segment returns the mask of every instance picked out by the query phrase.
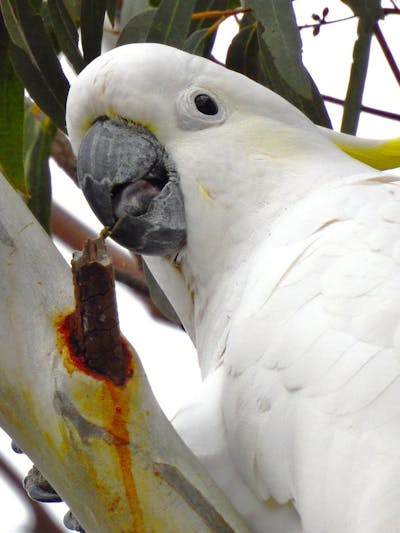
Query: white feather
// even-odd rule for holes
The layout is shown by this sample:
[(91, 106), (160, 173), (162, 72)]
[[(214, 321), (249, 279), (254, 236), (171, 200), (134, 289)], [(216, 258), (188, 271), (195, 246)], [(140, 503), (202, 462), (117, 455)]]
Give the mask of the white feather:
[[(195, 341), (205, 381), (201, 393), (175, 420), (179, 431), (256, 533), (399, 533), (400, 469), (400, 187), (398, 182), (346, 156), (298, 111), (273, 93), (242, 76), (199, 58), (159, 45), (138, 44), (119, 48), (94, 61), (73, 85), (68, 106), (68, 127), (75, 150), (91, 120), (100, 115), (120, 115), (153, 128), (178, 168), (186, 209), (188, 241), (179, 258), (179, 272), (164, 259), (152, 258), (149, 265)], [(195, 117), (189, 105), (191, 91), (200, 88), (213, 94), (222, 107), (217, 121)]]

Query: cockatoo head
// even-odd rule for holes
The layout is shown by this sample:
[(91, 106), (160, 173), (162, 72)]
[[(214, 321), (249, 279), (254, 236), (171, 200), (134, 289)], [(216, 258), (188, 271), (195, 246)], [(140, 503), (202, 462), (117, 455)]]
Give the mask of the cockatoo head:
[(199, 235), (199, 226), (208, 225), (211, 236), (219, 228), (222, 237), (240, 221), (240, 232), (252, 231), (246, 225), (246, 215), (267, 208), (283, 175), (296, 178), (297, 169), (302, 165), (312, 174), (312, 163), (320, 150), (325, 156), (334, 150), (336, 157), (346, 157), (302, 114), (285, 100), (251, 80), (203, 58), (191, 55), (165, 45), (142, 43), (119, 47), (94, 60), (79, 76), (72, 86), (67, 104), (67, 125), (73, 147), (78, 155), (78, 179), (85, 195), (100, 220), (109, 227), (112, 237), (123, 245), (140, 253), (167, 256), (175, 255), (195, 233)]

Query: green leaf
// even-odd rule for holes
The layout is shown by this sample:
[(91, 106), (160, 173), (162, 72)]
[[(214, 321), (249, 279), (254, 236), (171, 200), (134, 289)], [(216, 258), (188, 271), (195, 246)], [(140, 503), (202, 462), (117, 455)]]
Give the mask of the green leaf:
[(144, 261), (142, 263), (146, 281), (149, 289), (150, 296), (157, 308), (168, 318), (180, 325), (180, 320), (171, 304), (162, 290)]
[(381, 5), (381, 0), (340, 0), (351, 9), (355, 15), (361, 18), (368, 19), (372, 25), (380, 19), (384, 17), (384, 11)]
[(101, 54), (101, 46), (103, 33), (104, 21), (106, 6), (106, 0), (83, 0), (81, 6), (81, 28), (82, 46), (85, 60), (89, 63), (94, 59)]
[(106, 0), (106, 12), (112, 26), (113, 28), (115, 24), (116, 9), (117, 7), (117, 1), (115, 0)]
[(150, 9), (154, 10), (149, 0), (124, 0), (122, 5), (120, 17), (120, 22), (123, 28), (124, 28), (127, 23), (133, 18), (145, 11), (147, 11)]
[(126, 24), (121, 33), (116, 44), (116, 46), (140, 42), (148, 42), (148, 36), (151, 25), (152, 25), (155, 14), (155, 10), (152, 9), (142, 12), (134, 17)]
[[(214, 11), (224, 11), (229, 9), (229, 0), (197, 0), (195, 8), (195, 13)], [(190, 30), (190, 34), (200, 29), (207, 28), (214, 24), (217, 19), (213, 17), (209, 17), (205, 18), (192, 20)]]
[(28, 54), (19, 47), (12, 43), (10, 43), (9, 53), (11, 61), (16, 72), (31, 96), (44, 113), (50, 116), (60, 129), (66, 132), (65, 121), (65, 106), (61, 104), (47, 84), (47, 80), (44, 78), (43, 74), (32, 62)]
[(260, 32), (260, 38), (264, 41), (272, 56), (274, 64), (280, 75), (287, 83), (291, 87), (299, 94), (305, 98), (310, 99), (312, 95), (311, 84), (302, 63), (301, 54), (302, 45), (299, 30), (298, 30), (291, 0), (246, 0), (245, 5), (251, 8), (256, 19), (262, 24), (263, 28)]
[(148, 37), (148, 41), (153, 42), (162, 43), (182, 49), (185, 40), (188, 34), (191, 22), (191, 17), (195, 8), (196, 0), (162, 0), (158, 9), (154, 17), (153, 23), (150, 29)]
[(79, 73), (86, 65), (78, 46), (79, 40), (78, 32), (72, 19), (62, 0), (48, 0), (48, 6), (58, 44), (65, 55), (77, 73)]
[(26, 196), (27, 190), (24, 177), (23, 160), (23, 127), (24, 89), (20, 80), (17, 76), (13, 68), (8, 55), (9, 38), (2, 18), (0, 14), (0, 168), (13, 187), (17, 189)]
[(0, 5), (4, 21), (10, 37), (13, 42), (18, 46), (24, 50), (29, 53), (30, 52), (28, 44), (25, 37), (24, 33), (21, 28), (18, 17), (16, 13), (15, 6), (11, 0), (1, 0)]
[(185, 41), (182, 49), (192, 54), (207, 57), (209, 52), (210, 46), (210, 33), (208, 28), (204, 28), (196, 31), (191, 34)]
[(43, 1), (41, 0), (29, 0), (30, 3), (33, 9), (36, 13), (38, 13), (40, 12), (43, 5)]
[(240, 31), (233, 40), (228, 50), (226, 63), (227, 67), (246, 75), (259, 83), (264, 85), (280, 95), (297, 107), (311, 119), (314, 123), (330, 127), (330, 121), (321, 97), (311, 77), (303, 66), (301, 65), (310, 87), (310, 94), (307, 98), (287, 81), (282, 75), (275, 62), (274, 49), (270, 49), (264, 37), (265, 33), (262, 25), (255, 18), (251, 12), (243, 17)]
[[(25, 139), (26, 143), (30, 141), (30, 147), (26, 149), (25, 170), (28, 185), (29, 197), (27, 204), (37, 219), (45, 230), (50, 234), (51, 196), (51, 180), (49, 162), (51, 147), (55, 134), (57, 130), (48, 117), (44, 117), (37, 127), (33, 129), (34, 135), (29, 141)], [(29, 108), (26, 113), (30, 113), (33, 111)]]
[(14, 0), (16, 9), (16, 14), (30, 51), (30, 55), (34, 58), (34, 62), (46, 81), (46, 85), (50, 88), (56, 98), (62, 106), (65, 106), (67, 96), (69, 88), (69, 84), (62, 69), (59, 61), (46, 30), (41, 17), (33, 11), (29, 4), (24, 0)]
[[(217, 32), (217, 31), (205, 31), (203, 33), (199, 33), (200, 31), (209, 29), (219, 19), (215, 17), (207, 17), (205, 18), (192, 20), (189, 32), (189, 37), (185, 40), (184, 49), (191, 53), (205, 57), (210, 57), (214, 44)], [(229, 0), (197, 0), (195, 8), (195, 13), (211, 11), (224, 11), (229, 9)]]

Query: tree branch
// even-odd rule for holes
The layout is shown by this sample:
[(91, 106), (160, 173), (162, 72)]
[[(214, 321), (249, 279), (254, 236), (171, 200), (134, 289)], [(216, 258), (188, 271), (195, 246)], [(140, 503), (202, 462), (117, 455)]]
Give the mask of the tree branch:
[[(367, 113), (378, 116), (388, 119), (393, 120), (400, 121), (400, 114), (395, 113), (382, 110), (378, 110), (378, 109), (363, 105), (361, 105), (361, 111)], [(341, 99), (327, 95), (321, 95), (325, 101), (344, 106), (345, 101)]]
[(395, 60), (393, 55), (388, 45), (380, 28), (378, 22), (374, 26), (374, 33), (390, 67), (394, 76), (395, 76), (397, 82), (400, 86), (400, 71)]
[[(122, 531), (162, 531), (210, 533), (218, 531), (218, 524), (225, 523), (231, 533), (244, 533), (248, 530), (221, 492), (178, 436), (156, 402), (135, 350), (126, 341), (122, 340), (129, 361), (124, 383), (110, 378), (108, 371), (90, 364), (91, 358), (79, 358), (80, 346), (75, 342), (73, 314), (75, 309), (70, 270), (48, 237), (10, 185), (3, 178), (0, 182), (0, 194), (3, 208), (0, 214), (0, 424), (27, 454), (57, 493), (69, 506), (83, 528), (89, 533), (118, 533)], [(114, 350), (106, 345), (102, 351), (96, 349), (96, 360), (115, 358)], [(92, 332), (84, 316), (81, 322), (84, 336), (90, 336)], [(174, 472), (179, 482), (174, 485), (164, 471)], [(92, 310), (98, 323), (102, 323), (101, 305), (99, 310)], [(208, 505), (197, 505), (193, 498), (197, 494), (200, 503), (206, 500)], [(203, 510), (213, 508), (213, 514), (205, 516)], [(210, 526), (213, 517), (219, 520)], [(164, 464), (162, 473), (157, 467)], [(188, 494), (185, 487), (192, 487)]]

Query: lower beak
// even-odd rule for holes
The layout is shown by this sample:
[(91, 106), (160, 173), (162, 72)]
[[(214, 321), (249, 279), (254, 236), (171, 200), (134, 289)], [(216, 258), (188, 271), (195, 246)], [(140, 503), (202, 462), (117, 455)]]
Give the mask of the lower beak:
[(109, 228), (111, 237), (120, 244), (138, 253), (164, 256), (174, 254), (185, 244), (186, 234), (184, 203), (177, 172), (165, 149), (148, 129), (138, 125), (101, 118), (92, 125), (81, 142), (77, 161), (78, 181), (89, 204), (102, 223)]

